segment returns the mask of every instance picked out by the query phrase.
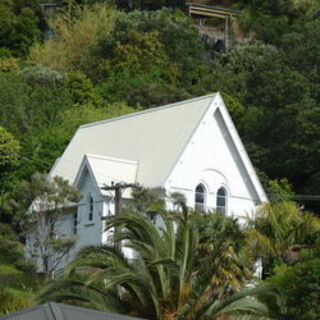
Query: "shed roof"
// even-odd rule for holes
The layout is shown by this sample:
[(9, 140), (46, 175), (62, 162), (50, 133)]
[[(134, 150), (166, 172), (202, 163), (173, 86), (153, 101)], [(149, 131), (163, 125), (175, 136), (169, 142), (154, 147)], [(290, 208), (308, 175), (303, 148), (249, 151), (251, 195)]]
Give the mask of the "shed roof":
[(178, 158), (188, 142), (190, 137), (200, 122), (214, 98), (216, 94), (209, 95), (143, 111), (107, 120), (84, 125), (79, 128), (62, 156), (51, 172), (52, 176), (57, 175), (61, 176), (73, 183), (82, 160), (86, 153), (135, 161), (139, 162), (136, 182), (151, 188), (162, 186)]
[(144, 320), (141, 318), (135, 318), (112, 313), (99, 311), (95, 310), (58, 303), (51, 302), (44, 304), (31, 308), (25, 309), (19, 312), (7, 315), (0, 317), (0, 320), (89, 320), (87, 319), (94, 320)]

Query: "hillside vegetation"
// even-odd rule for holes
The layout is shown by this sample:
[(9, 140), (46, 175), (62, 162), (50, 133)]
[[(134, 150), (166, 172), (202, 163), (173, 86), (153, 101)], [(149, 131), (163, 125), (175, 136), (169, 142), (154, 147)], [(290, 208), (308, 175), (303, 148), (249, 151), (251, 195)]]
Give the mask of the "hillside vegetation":
[[(270, 198), (276, 208), (266, 209), (268, 218), (275, 212), (297, 212), (296, 204), (281, 204), (282, 200), (294, 199), (294, 195), (320, 195), (320, 4), (318, 0), (271, 0), (207, 1), (211, 5), (227, 5), (242, 12), (239, 21), (240, 34), (253, 40), (243, 44), (236, 44), (229, 50), (212, 55), (212, 48), (202, 42), (197, 29), (185, 12), (185, 3), (181, 0), (124, 0), (104, 1), (92, 0), (62, 1), (52, 12), (44, 11), (39, 0), (0, 0), (0, 238), (14, 248), (14, 252), (8, 252), (2, 243), (0, 249), (0, 275), (9, 276), (7, 282), (0, 281), (0, 296), (6, 297), (8, 307), (0, 308), (0, 312), (5, 313), (34, 303), (39, 280), (34, 280), (33, 267), (24, 265), (22, 247), (25, 240), (17, 212), (19, 205), (19, 187), (23, 180), (28, 180), (37, 172), (47, 173), (61, 154), (79, 125), (215, 92), (220, 91), (255, 167)], [(307, 267), (319, 270), (319, 253), (309, 253), (298, 265), (274, 269), (284, 262), (288, 248), (294, 244), (316, 247), (317, 229), (306, 229), (305, 238), (293, 238), (292, 233), (300, 218), (284, 222), (283, 215), (276, 215), (286, 225), (275, 239), (282, 243), (272, 242), (276, 226), (271, 220), (250, 224), (258, 238), (267, 241), (248, 248), (252, 257), (256, 257), (256, 250), (266, 249), (265, 256), (268, 273), (279, 272), (270, 281), (292, 295), (287, 311), (277, 309), (284, 319), (290, 319), (298, 311), (306, 317), (301, 319), (313, 320), (319, 311), (310, 297), (310, 311), (307, 315), (304, 309), (295, 310), (298, 299), (298, 289), (302, 282), (297, 280), (297, 288), (286, 283), (287, 279), (300, 278)], [(320, 202), (309, 202), (304, 205), (319, 216)], [(284, 251), (267, 251), (267, 244), (276, 248), (282, 247)], [(263, 297), (264, 304), (273, 303), (270, 297)], [(12, 297), (17, 291), (20, 298), (12, 302)], [(21, 281), (30, 274), (30, 282)], [(314, 279), (310, 275), (310, 288)], [(250, 232), (243, 237), (251, 237)]]

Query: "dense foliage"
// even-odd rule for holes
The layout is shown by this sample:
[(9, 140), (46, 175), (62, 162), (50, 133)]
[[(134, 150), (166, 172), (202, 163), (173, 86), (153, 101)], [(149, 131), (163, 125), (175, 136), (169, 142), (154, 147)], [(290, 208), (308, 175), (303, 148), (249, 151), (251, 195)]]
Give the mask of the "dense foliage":
[(36, 173), (31, 177), (31, 181), (22, 181), (17, 191), (16, 197), (17, 201), (13, 203), (15, 217), (22, 234), (27, 240), (27, 244), (25, 249), (25, 253), (30, 260), (35, 256), (35, 260), (41, 265), (42, 273), (49, 279), (51, 279), (59, 264), (72, 248), (75, 244), (76, 238), (75, 233), (65, 234), (65, 231), (61, 230), (65, 222), (62, 218), (64, 216), (66, 207), (71, 208), (73, 203), (77, 203), (80, 197), (77, 190), (66, 181), (60, 177), (55, 177), (52, 179), (47, 179), (47, 175)]
[(318, 247), (302, 252), (303, 260), (291, 266), (287, 266), (283, 265), (275, 270), (275, 274), (268, 279), (268, 283), (276, 287), (278, 291), (278, 299), (268, 298), (263, 300), (271, 307), (273, 317), (279, 317), (285, 320), (310, 320), (319, 318), (320, 310), (320, 306), (319, 302), (320, 298), (320, 265), (319, 244), (318, 242)]
[(4, 57), (12, 55), (17, 56), (25, 56), (33, 44), (40, 39), (40, 31), (39, 27), (40, 21), (40, 8), (38, 0), (23, 0), (19, 1), (9, 0), (2, 0), (0, 3), (0, 14), (1, 18), (0, 25), (0, 57)]
[(14, 138), (7, 130), (0, 126), (0, 178), (3, 183), (0, 187), (0, 192), (6, 189), (6, 185), (8, 184), (8, 177), (10, 177), (10, 173), (18, 166), (19, 162), (20, 145), (18, 141), (14, 139)]
[[(206, 217), (183, 210), (169, 212), (158, 206), (148, 207), (146, 212), (135, 208), (122, 213), (121, 216), (111, 218), (107, 225), (107, 229), (118, 228), (114, 238), (115, 243), (122, 242), (127, 253), (134, 250), (131, 260), (113, 246), (91, 247), (82, 250), (69, 268), (65, 276), (58, 280), (42, 294), (42, 300), (47, 301), (54, 300), (93, 307), (103, 310), (120, 312), (149, 319), (216, 319), (231, 314), (238, 320), (245, 315), (267, 319), (268, 311), (262, 303), (250, 297), (266, 290), (265, 288), (240, 291), (249, 274), (241, 254), (244, 248), (237, 248), (236, 243), (241, 232), (235, 220), (218, 214)], [(206, 244), (199, 231), (206, 225), (207, 235), (216, 231), (219, 236), (219, 243), (212, 239)], [(159, 228), (146, 214), (150, 209), (154, 217), (162, 221), (163, 228)], [(230, 233), (224, 231), (229, 229)]]
[(0, 309), (0, 314), (2, 314), (15, 311), (15, 310), (31, 306), (35, 303), (35, 289), (37, 289), (38, 281), (34, 273), (34, 267), (31, 263), (27, 263), (24, 258), (24, 253), (23, 246), (12, 228), (7, 224), (0, 224), (0, 302), (1, 300)]
[[(10, 51), (14, 45), (5, 32), (0, 38), (11, 43), (0, 61), (1, 125), (20, 141), (21, 151), (20, 167), (13, 173), (16, 183), (22, 178), (29, 178), (36, 170), (47, 171), (66, 145), (78, 124), (132, 111), (127, 105), (134, 109), (151, 107), (219, 90), (223, 93), (230, 111), (251, 158), (268, 187), (268, 179), (287, 179), (297, 194), (316, 194), (319, 190), (319, 123), (319, 54), (319, 12), (316, 1), (298, 4), (290, 0), (276, 0), (271, 4), (267, 1), (242, 1), (245, 10), (241, 18), (251, 25), (248, 30), (243, 26), (243, 32), (255, 32), (254, 36), (273, 45), (253, 41), (247, 44), (233, 47), (230, 51), (211, 61), (195, 27), (184, 13), (174, 9), (122, 12), (113, 7), (94, 1), (74, 3), (58, 9), (48, 23), (55, 36), (28, 47), (28, 57), (17, 60), (14, 56), (26, 56), (26, 51), (22, 48), (18, 54)], [(15, 8), (9, 0), (1, 4), (6, 12), (12, 11), (17, 15), (27, 8), (39, 17), (39, 9), (35, 2), (19, 2), (19, 8)], [(272, 21), (285, 20), (286, 24), (274, 36), (271, 29), (264, 24), (265, 19)], [(73, 118), (80, 114), (82, 118), (64, 132), (60, 129), (67, 115)], [(270, 33), (266, 35), (254, 26), (259, 26)], [(132, 5), (144, 8), (143, 2)], [(31, 36), (28, 43), (40, 38)], [(82, 112), (74, 114), (73, 107)], [(90, 112), (90, 118), (82, 117)]]
[(265, 273), (271, 273), (275, 266), (283, 264), (284, 262), (291, 263), (293, 250), (303, 245), (314, 246), (316, 239), (315, 235), (320, 233), (320, 219), (309, 212), (299, 210), (295, 203), (283, 201), (275, 204), (266, 204), (261, 206), (254, 217), (247, 217), (246, 230), (246, 235), (251, 254), (256, 257), (262, 257), (264, 260)]
[[(319, 270), (319, 258), (308, 259), (302, 255), (294, 260), (295, 265), (283, 266), (294, 262), (288, 258), (294, 246), (312, 248), (317, 244), (318, 221), (310, 213), (297, 210), (297, 205), (281, 201), (292, 199), (295, 194), (320, 195), (320, 5), (318, 0), (243, 0), (225, 2), (242, 11), (239, 21), (239, 32), (247, 40), (236, 44), (229, 50), (216, 54), (208, 44), (204, 44), (196, 27), (183, 11), (185, 4), (184, 0), (121, 0), (109, 1), (89, 0), (61, 1), (58, 7), (47, 13), (37, 0), (0, 0), (0, 241), (0, 279), (9, 279), (7, 285), (0, 285), (0, 300), (7, 303), (0, 312), (5, 313), (33, 303), (33, 285), (19, 281), (27, 275), (33, 280), (32, 267), (23, 267), (21, 223), (17, 223), (17, 208), (26, 206), (25, 198), (19, 196), (18, 187), (23, 179), (29, 180), (36, 171), (47, 172), (61, 154), (79, 125), (197, 96), (217, 91), (221, 92), (247, 150), (273, 203), (261, 209), (256, 219), (248, 222), (246, 232), (239, 230), (233, 220), (217, 216), (213, 219), (195, 219), (198, 251), (192, 254), (217, 255), (213, 263), (216, 286), (227, 279), (239, 290), (250, 271), (246, 264), (261, 255), (264, 259), (266, 275), (274, 274), (270, 281), (279, 289), (277, 302), (266, 299), (272, 310), (284, 319), (314, 320), (319, 311), (316, 306), (318, 285), (315, 278)], [(172, 301), (160, 300), (172, 312), (182, 312), (176, 301), (176, 291), (168, 289)], [(320, 202), (307, 202), (305, 206), (319, 214)], [(304, 285), (303, 275), (307, 273), (304, 300), (298, 294)], [(197, 298), (182, 290), (181, 294), (191, 299), (187, 310)], [(141, 198), (140, 207), (146, 207), (146, 198)], [(153, 315), (164, 310), (153, 307)], [(117, 253), (117, 261), (125, 262), (123, 257)], [(13, 199), (21, 199), (20, 203), (13, 204)], [(133, 312), (129, 303), (126, 310)], [(179, 259), (174, 267), (181, 266)], [(142, 301), (138, 311), (144, 308)], [(232, 265), (234, 257), (238, 262)]]

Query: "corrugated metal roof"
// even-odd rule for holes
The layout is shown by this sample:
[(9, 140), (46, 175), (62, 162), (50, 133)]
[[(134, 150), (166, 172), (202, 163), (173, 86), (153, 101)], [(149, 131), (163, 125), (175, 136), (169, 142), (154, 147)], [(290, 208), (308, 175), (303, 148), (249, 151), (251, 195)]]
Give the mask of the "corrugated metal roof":
[(145, 320), (141, 318), (135, 318), (112, 313), (99, 311), (95, 310), (58, 303), (51, 302), (31, 308), (23, 310), (19, 312), (0, 317), (0, 320), (54, 320), (116, 320)]
[(162, 186), (193, 132), (201, 120), (216, 94), (205, 96), (139, 112), (120, 117), (81, 126), (77, 131), (63, 155), (50, 174), (61, 176), (73, 183), (84, 155), (87, 153), (130, 160), (139, 162), (139, 167), (137, 173), (137, 182), (149, 188)]
[[(129, 160), (109, 157), (103, 156), (98, 155), (86, 154), (81, 165), (75, 180), (75, 186), (78, 187), (83, 173), (83, 169), (87, 167), (92, 176), (95, 181), (97, 186), (101, 193), (101, 194), (105, 196), (110, 195), (110, 191), (103, 190), (102, 187), (106, 185), (111, 185), (113, 181), (113, 183), (118, 183), (122, 182), (131, 183), (136, 183), (136, 179), (138, 166), (138, 162)], [(130, 188), (123, 191), (123, 195), (125, 198), (129, 198), (131, 194)]]

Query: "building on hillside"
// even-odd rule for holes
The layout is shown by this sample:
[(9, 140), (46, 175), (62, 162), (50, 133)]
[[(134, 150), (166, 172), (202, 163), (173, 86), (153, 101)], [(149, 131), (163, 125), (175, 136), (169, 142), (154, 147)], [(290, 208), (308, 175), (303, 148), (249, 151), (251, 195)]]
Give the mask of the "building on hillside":
[[(239, 217), (254, 210), (259, 205), (265, 202), (267, 198), (229, 114), (219, 93), (209, 95), (98, 122), (86, 124), (79, 128), (61, 157), (56, 162), (50, 173), (51, 176), (61, 176), (77, 187), (83, 196), (78, 205), (74, 221), (65, 222), (66, 232), (73, 232), (76, 226), (78, 237), (75, 252), (84, 246), (107, 243), (108, 234), (103, 230), (105, 218), (114, 214), (114, 192), (101, 189), (103, 186), (121, 182), (138, 184), (153, 189), (165, 190), (167, 194), (174, 192), (183, 193), (189, 206), (204, 211), (223, 211), (226, 215)], [(123, 193), (123, 199), (130, 199), (130, 188)]]

